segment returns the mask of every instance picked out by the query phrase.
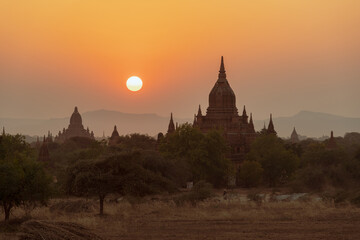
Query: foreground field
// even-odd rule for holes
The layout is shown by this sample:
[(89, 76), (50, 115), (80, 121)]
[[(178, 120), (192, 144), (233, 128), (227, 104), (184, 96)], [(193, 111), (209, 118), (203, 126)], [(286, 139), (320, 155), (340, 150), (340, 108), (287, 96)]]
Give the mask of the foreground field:
[[(360, 209), (349, 205), (335, 207), (332, 203), (326, 203), (318, 201), (268, 202), (260, 204), (230, 200), (223, 201), (213, 200), (201, 203), (196, 206), (188, 205), (176, 206), (173, 201), (163, 201), (157, 198), (131, 204), (124, 200), (117, 203), (106, 203), (105, 208), (106, 215), (101, 217), (97, 215), (96, 201), (80, 199), (54, 200), (50, 206), (37, 209), (32, 212), (32, 218), (39, 220), (72, 222), (84, 226), (104, 239), (170, 239), (276, 239), (325, 239), (329, 240), (336, 239), (360, 239)], [(18, 239), (16, 233), (2, 233), (1, 239)], [(19, 217), (25, 214), (20, 210), (15, 210), (13, 218)], [(64, 208), (60, 203), (68, 202), (70, 207)], [(78, 203), (83, 203), (82, 207)]]

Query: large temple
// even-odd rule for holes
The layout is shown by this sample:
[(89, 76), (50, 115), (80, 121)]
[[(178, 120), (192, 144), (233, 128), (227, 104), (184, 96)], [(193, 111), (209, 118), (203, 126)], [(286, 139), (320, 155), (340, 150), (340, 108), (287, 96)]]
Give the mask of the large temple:
[(75, 137), (83, 137), (87, 138), (94, 139), (94, 135), (93, 131), (90, 132), (89, 128), (85, 129), (82, 123), (82, 118), (79, 112), (77, 107), (75, 107), (74, 111), (70, 119), (70, 123), (67, 129), (63, 128), (63, 132), (59, 131), (58, 135), (55, 137), (55, 141), (58, 142), (63, 142), (68, 139)]
[[(198, 128), (205, 133), (213, 129), (217, 129), (223, 132), (225, 138), (231, 149), (228, 156), (238, 167), (244, 159), (245, 154), (250, 150), (251, 143), (256, 138), (257, 134), (255, 130), (251, 112), (250, 115), (250, 119), (247, 113), (244, 105), (242, 115), (238, 115), (238, 110), (236, 106), (236, 97), (227, 79), (226, 74), (223, 57), (222, 56), (221, 61), (220, 69), (217, 80), (209, 95), (209, 106), (207, 109), (206, 114), (203, 114), (200, 105), (197, 114), (195, 114), (194, 119), (193, 126)], [(270, 134), (276, 134), (271, 115), (268, 129), (265, 131)], [(168, 133), (175, 131), (174, 127), (173, 120), (171, 115), (170, 123), (168, 129)]]

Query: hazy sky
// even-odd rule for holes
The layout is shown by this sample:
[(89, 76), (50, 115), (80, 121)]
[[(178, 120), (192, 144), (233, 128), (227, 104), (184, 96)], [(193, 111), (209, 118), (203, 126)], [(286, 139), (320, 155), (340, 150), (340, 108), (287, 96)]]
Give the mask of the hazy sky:
[[(356, 0), (212, 0), (195, 1), (191, 0), (121, 0), (0, 0), (0, 117), (20, 117), (43, 118), (70, 116), (76, 104), (81, 112), (104, 109), (135, 113), (155, 113), (166, 116), (172, 111), (178, 117), (192, 117), (200, 103), (204, 111), (208, 105), (208, 95), (217, 78), (221, 56), (224, 56), (228, 80), (236, 95), (238, 110), (245, 104), (256, 120), (266, 118), (271, 111), (275, 117), (292, 115), (301, 110), (318, 111), (360, 118), (360, 1)], [(143, 89), (135, 93), (126, 89), (125, 82), (132, 75), (140, 76), (144, 83)]]

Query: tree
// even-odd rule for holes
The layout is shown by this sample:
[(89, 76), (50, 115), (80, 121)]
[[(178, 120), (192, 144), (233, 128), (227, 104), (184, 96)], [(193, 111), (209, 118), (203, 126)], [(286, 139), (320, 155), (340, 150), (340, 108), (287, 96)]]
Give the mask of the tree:
[(322, 191), (326, 186), (345, 188), (348, 184), (354, 184), (355, 180), (360, 178), (359, 176), (360, 165), (355, 158), (351, 158), (342, 148), (328, 149), (321, 143), (315, 143), (308, 146), (301, 159), (302, 167), (296, 174), (292, 186), (298, 189), (304, 188), (306, 190)]
[(186, 179), (191, 179), (191, 173), (189, 164), (181, 158), (165, 158), (160, 152), (153, 150), (144, 150), (140, 152), (141, 160), (141, 165), (146, 169), (157, 174), (159, 174), (164, 177), (171, 180), (173, 182), (179, 187), (184, 186)]
[(279, 182), (283, 182), (287, 180), (293, 173), (297, 169), (299, 162), (298, 157), (291, 151), (286, 150), (283, 143), (279, 138), (274, 135), (270, 134), (270, 135), (259, 135), (252, 145), (249, 153), (247, 154), (246, 159), (251, 161), (255, 161), (259, 162), (264, 170), (263, 177), (264, 181), (271, 187), (276, 186)]
[(120, 138), (120, 148), (129, 152), (133, 151), (134, 150), (140, 150), (138, 149), (145, 150), (155, 150), (156, 148), (156, 142), (155, 138), (142, 134), (135, 133), (130, 135), (122, 136)]
[(229, 159), (225, 158), (228, 148), (222, 135), (222, 134), (216, 131), (211, 131), (205, 135), (198, 129), (193, 127), (189, 124), (183, 124), (173, 133), (167, 135), (163, 141), (162, 141), (159, 149), (167, 159), (181, 159), (186, 162), (191, 172), (191, 178), (186, 180), (196, 181), (195, 182), (203, 180), (212, 184), (217, 187), (227, 184), (228, 176), (232, 174), (232, 165)]
[(104, 200), (107, 195), (111, 193), (119, 193), (123, 195), (129, 195), (142, 197), (146, 195), (163, 191), (167, 191), (170, 192), (175, 190), (175, 186), (168, 180), (163, 177), (143, 168), (137, 159), (139, 157), (138, 153), (125, 153), (100, 159), (93, 159), (81, 160), (70, 166), (67, 172), (67, 181), (66, 185), (69, 193), (82, 196), (97, 196), (99, 199), (99, 210), (101, 216), (103, 214), (104, 204)]
[(248, 188), (249, 187), (254, 187), (258, 185), (261, 181), (264, 170), (259, 162), (253, 161), (244, 161), (241, 165), (239, 169), (238, 176), (238, 183), (243, 186)]
[(24, 141), (24, 137), (20, 135), (13, 136), (9, 135), (3, 135), (0, 140), (0, 202), (3, 208), (5, 215), (5, 221), (9, 220), (10, 214), (13, 207), (24, 205), (35, 207), (37, 203), (45, 204), (51, 193), (50, 182), (51, 184), (51, 179), (45, 172), (41, 164), (35, 161), (30, 146)]

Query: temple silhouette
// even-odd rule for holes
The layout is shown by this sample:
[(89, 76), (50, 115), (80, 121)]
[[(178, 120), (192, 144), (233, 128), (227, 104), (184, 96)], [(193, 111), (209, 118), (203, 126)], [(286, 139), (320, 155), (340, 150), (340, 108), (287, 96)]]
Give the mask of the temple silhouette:
[(63, 128), (63, 132), (59, 131), (59, 132), (57, 136), (55, 136), (55, 142), (63, 142), (68, 139), (75, 137), (83, 137), (93, 139), (95, 139), (93, 131), (90, 132), (89, 128), (85, 129), (82, 123), (82, 118), (79, 112), (77, 107), (75, 107), (74, 111), (72, 114), (70, 119), (70, 123), (67, 129)]
[[(245, 105), (243, 108), (242, 115), (238, 115), (238, 110), (236, 106), (236, 97), (227, 79), (223, 57), (221, 57), (221, 61), (220, 68), (217, 80), (209, 95), (209, 105), (204, 116), (200, 104), (197, 112), (194, 116), (193, 127), (199, 128), (204, 134), (211, 130), (216, 129), (222, 131), (227, 142), (231, 149), (228, 157), (238, 166), (244, 159), (245, 154), (249, 152), (251, 144), (256, 138), (257, 134), (255, 130), (252, 117), (252, 113), (248, 117)], [(271, 113), (270, 116), (270, 121), (267, 129), (264, 127), (263, 131), (268, 134), (277, 134), (274, 127)], [(175, 131), (175, 128), (173, 120), (173, 115), (171, 114), (170, 122), (168, 128), (168, 135)]]

